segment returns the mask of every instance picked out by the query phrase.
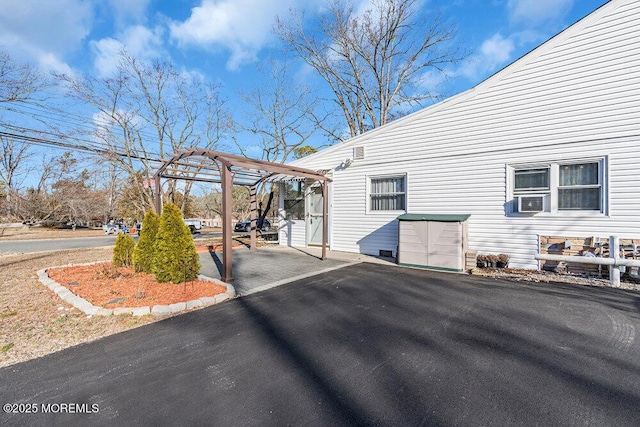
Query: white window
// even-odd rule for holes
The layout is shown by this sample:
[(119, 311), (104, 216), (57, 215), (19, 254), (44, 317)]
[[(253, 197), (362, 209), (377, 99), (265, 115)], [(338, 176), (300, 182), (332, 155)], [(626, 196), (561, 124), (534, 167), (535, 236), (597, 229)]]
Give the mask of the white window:
[[(553, 212), (588, 211), (606, 213), (606, 202), (607, 198), (605, 180), (606, 159), (566, 161), (552, 162), (544, 164), (509, 166), (511, 187), (508, 196), (514, 200), (509, 213), (519, 213), (519, 208), (524, 212), (533, 213), (537, 211), (555, 213)], [(529, 210), (532, 204), (538, 208), (525, 211), (524, 202)]]
[(590, 163), (568, 164), (559, 164), (559, 171), (558, 202), (558, 210), (590, 210), (601, 211), (602, 199), (602, 187), (600, 179), (599, 166), (599, 162), (588, 162)]
[(515, 176), (514, 183), (514, 192), (524, 192), (547, 191), (549, 190), (549, 168), (524, 169), (519, 169), (514, 171)]
[(300, 220), (305, 218), (304, 188), (304, 183), (300, 181), (295, 182), (286, 182), (284, 186), (284, 209), (286, 213), (286, 218), (292, 220)]
[(369, 185), (369, 211), (405, 211), (406, 207), (406, 175), (400, 175), (398, 176), (371, 177)]

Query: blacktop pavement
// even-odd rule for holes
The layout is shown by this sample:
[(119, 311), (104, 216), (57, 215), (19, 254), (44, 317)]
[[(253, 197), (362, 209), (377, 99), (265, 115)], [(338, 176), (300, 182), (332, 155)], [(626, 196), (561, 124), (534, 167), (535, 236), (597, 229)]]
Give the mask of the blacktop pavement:
[[(637, 292), (554, 283), (544, 284), (518, 283), (497, 279), (396, 267), (386, 260), (358, 263), (359, 257), (333, 253), (328, 261), (292, 249), (272, 248), (252, 252), (240, 250), (234, 253), (236, 285), (244, 296), (12, 366), (0, 369), (0, 425), (222, 425), (227, 426), (334, 425), (415, 425), (456, 426), (563, 425), (637, 426), (640, 418), (640, 299)], [(215, 256), (211, 260), (205, 267), (215, 269)]]

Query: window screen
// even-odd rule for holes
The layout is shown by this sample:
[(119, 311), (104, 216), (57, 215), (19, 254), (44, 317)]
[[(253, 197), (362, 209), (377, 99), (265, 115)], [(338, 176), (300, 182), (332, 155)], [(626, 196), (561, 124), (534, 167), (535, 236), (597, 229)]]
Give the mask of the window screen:
[(395, 177), (371, 178), (370, 185), (370, 211), (400, 211), (405, 210), (405, 201), (406, 197), (405, 180), (405, 176), (399, 176)]

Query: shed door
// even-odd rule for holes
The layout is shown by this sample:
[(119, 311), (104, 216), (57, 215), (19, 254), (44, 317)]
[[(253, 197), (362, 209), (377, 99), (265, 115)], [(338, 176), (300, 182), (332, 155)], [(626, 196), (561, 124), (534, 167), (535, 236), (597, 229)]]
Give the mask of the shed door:
[(462, 227), (461, 223), (455, 222), (438, 222), (432, 221), (428, 223), (428, 242), (427, 257), (429, 265), (437, 267), (458, 270), (463, 270), (462, 235)]
[(398, 256), (398, 263), (460, 271), (464, 268), (463, 225), (458, 222), (416, 221), (400, 221), (399, 234), (400, 244)]

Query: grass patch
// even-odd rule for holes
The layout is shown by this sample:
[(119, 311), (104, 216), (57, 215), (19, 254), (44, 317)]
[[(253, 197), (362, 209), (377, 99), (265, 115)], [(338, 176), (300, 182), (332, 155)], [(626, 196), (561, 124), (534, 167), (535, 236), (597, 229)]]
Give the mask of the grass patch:
[(17, 312), (15, 311), (5, 311), (1, 313), (0, 314), (0, 318), (5, 318), (17, 315)]
[(14, 347), (14, 344), (12, 343), (8, 343), (10, 344), (6, 344), (0, 348), (0, 353), (5, 353), (10, 350), (10, 349)]

